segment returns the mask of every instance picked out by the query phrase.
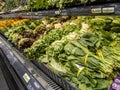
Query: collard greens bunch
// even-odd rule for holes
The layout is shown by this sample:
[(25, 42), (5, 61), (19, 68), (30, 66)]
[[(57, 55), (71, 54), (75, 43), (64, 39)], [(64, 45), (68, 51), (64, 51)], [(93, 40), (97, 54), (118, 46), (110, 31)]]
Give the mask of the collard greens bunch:
[[(120, 17), (96, 17), (90, 19), (89, 22), (86, 20), (87, 25), (84, 23), (82, 23), (82, 27), (80, 31), (74, 31), (65, 36), (63, 36), (61, 40), (57, 40), (52, 43), (51, 45), (46, 48), (46, 54), (43, 54), (45, 55), (39, 57), (39, 61), (42, 62), (48, 63), (49, 67), (56, 73), (64, 77), (75, 85), (81, 90), (108, 90), (111, 84), (113, 79), (118, 75), (119, 75), (120, 63), (120, 59), (119, 61), (120, 55), (120, 46), (119, 48), (120, 40), (119, 32), (120, 28), (120, 22), (119, 24)], [(84, 27), (86, 26), (87, 28)]]

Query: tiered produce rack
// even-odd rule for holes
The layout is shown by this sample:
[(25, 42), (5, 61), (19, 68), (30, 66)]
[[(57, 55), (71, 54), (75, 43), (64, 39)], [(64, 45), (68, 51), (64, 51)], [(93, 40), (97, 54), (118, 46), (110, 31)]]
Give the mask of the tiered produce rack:
[[(10, 43), (2, 33), (0, 35), (0, 55), (3, 59), (6, 66), (10, 72), (10, 74), (17, 78), (14, 78), (16, 83), (19, 85), (18, 90), (24, 90), (22, 89), (33, 90), (77, 90), (77, 87), (74, 86), (65, 79), (62, 77), (56, 74), (55, 74), (50, 70), (42, 63), (39, 64), (37, 61), (30, 61), (26, 60), (26, 58), (19, 50), (15, 45)], [(109, 1), (105, 3), (97, 2), (92, 4), (90, 4), (81, 6), (79, 5), (74, 6), (65, 8), (63, 9), (52, 9), (46, 10), (30, 11), (16, 11), (14, 10), (3, 12), (0, 14), (0, 19), (22, 18), (35, 19), (40, 19), (45, 16), (53, 16), (51, 17), (58, 16), (95, 16), (102, 15), (100, 16), (109, 15), (120, 15), (120, 1), (118, 0), (110, 2)], [(9, 87), (10, 89), (10, 84)], [(14, 90), (16, 89), (11, 89)]]

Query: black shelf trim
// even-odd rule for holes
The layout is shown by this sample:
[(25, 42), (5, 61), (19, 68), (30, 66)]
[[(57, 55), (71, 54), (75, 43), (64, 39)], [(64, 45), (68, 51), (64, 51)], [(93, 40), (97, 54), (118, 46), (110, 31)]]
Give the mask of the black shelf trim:
[(86, 16), (95, 15), (93, 16), (100, 15), (120, 15), (120, 2), (116, 3), (112, 3), (97, 5), (96, 5), (80, 6), (68, 8), (62, 10), (54, 9), (48, 10), (44, 10), (33, 12), (28, 12), (24, 11), (18, 12), (8, 12), (1, 14), (0, 13), (0, 18), (25, 18), (36, 19), (40, 19), (44, 16), (67, 16), (65, 15), (70, 16)]

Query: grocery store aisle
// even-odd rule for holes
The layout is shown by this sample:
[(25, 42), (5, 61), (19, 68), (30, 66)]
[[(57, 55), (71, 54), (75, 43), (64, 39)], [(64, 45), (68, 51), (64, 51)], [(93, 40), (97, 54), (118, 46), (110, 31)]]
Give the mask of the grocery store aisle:
[[(6, 82), (2, 72), (1, 69), (1, 63), (0, 65), (0, 90), (9, 90), (9, 89)], [(1, 60), (1, 59), (0, 58), (0, 60)]]

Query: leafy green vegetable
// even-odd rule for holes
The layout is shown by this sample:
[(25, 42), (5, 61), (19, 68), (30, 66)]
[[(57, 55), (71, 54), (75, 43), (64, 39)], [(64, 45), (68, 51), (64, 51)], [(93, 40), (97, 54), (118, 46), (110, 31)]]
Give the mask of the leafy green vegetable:
[[(93, 17), (69, 17), (51, 18), (47, 17), (42, 19), (39, 21), (25, 22), (15, 27), (8, 26), (7, 28), (1, 29), (0, 30), (1, 31), (14, 43), (19, 43), (16, 45), (23, 47), (27, 41), (27, 44), (32, 43), (30, 42), (35, 41), (30, 48), (25, 49), (24, 51), (26, 55), (30, 60), (37, 59), (40, 63), (43, 62), (54, 72), (59, 75), (60, 75), (69, 81), (76, 87), (80, 90), (108, 90), (114, 78), (119, 75), (120, 71), (120, 59), (119, 61), (120, 55), (120, 35), (119, 31), (120, 27), (120, 17), (118, 16), (112, 17), (100, 16), (97, 16)], [(57, 6), (59, 7), (63, 7), (65, 5), (63, 1), (59, 2), (59, 0), (53, 2), (52, 4), (52, 0), (51, 3), (54, 7), (58, 2), (61, 3)], [(67, 2), (72, 3), (72, 1), (70, 0), (69, 1), (65, 1), (67, 5)], [(44, 0), (40, 1), (38, 2), (44, 3)], [(81, 3), (85, 3), (88, 1), (86, 0)], [(61, 4), (63, 4), (63, 6), (58, 6)]]
[(56, 40), (59, 40), (64, 36), (73, 31), (74, 31), (77, 26), (75, 25), (72, 25), (68, 26), (64, 29), (56, 29), (51, 31), (46, 35), (41, 38), (35, 42), (33, 44), (30, 48), (28, 48), (23, 52), (25, 52), (28, 59), (33, 59), (37, 58), (43, 54), (45, 54), (45, 51), (48, 46), (53, 42)]
[(91, 1), (85, 0), (27, 0), (28, 2), (28, 7), (33, 10), (43, 9), (47, 9), (55, 7), (62, 9), (62, 8), (66, 7), (79, 3), (80, 4), (84, 4), (96, 1), (94, 0), (89, 0)]

